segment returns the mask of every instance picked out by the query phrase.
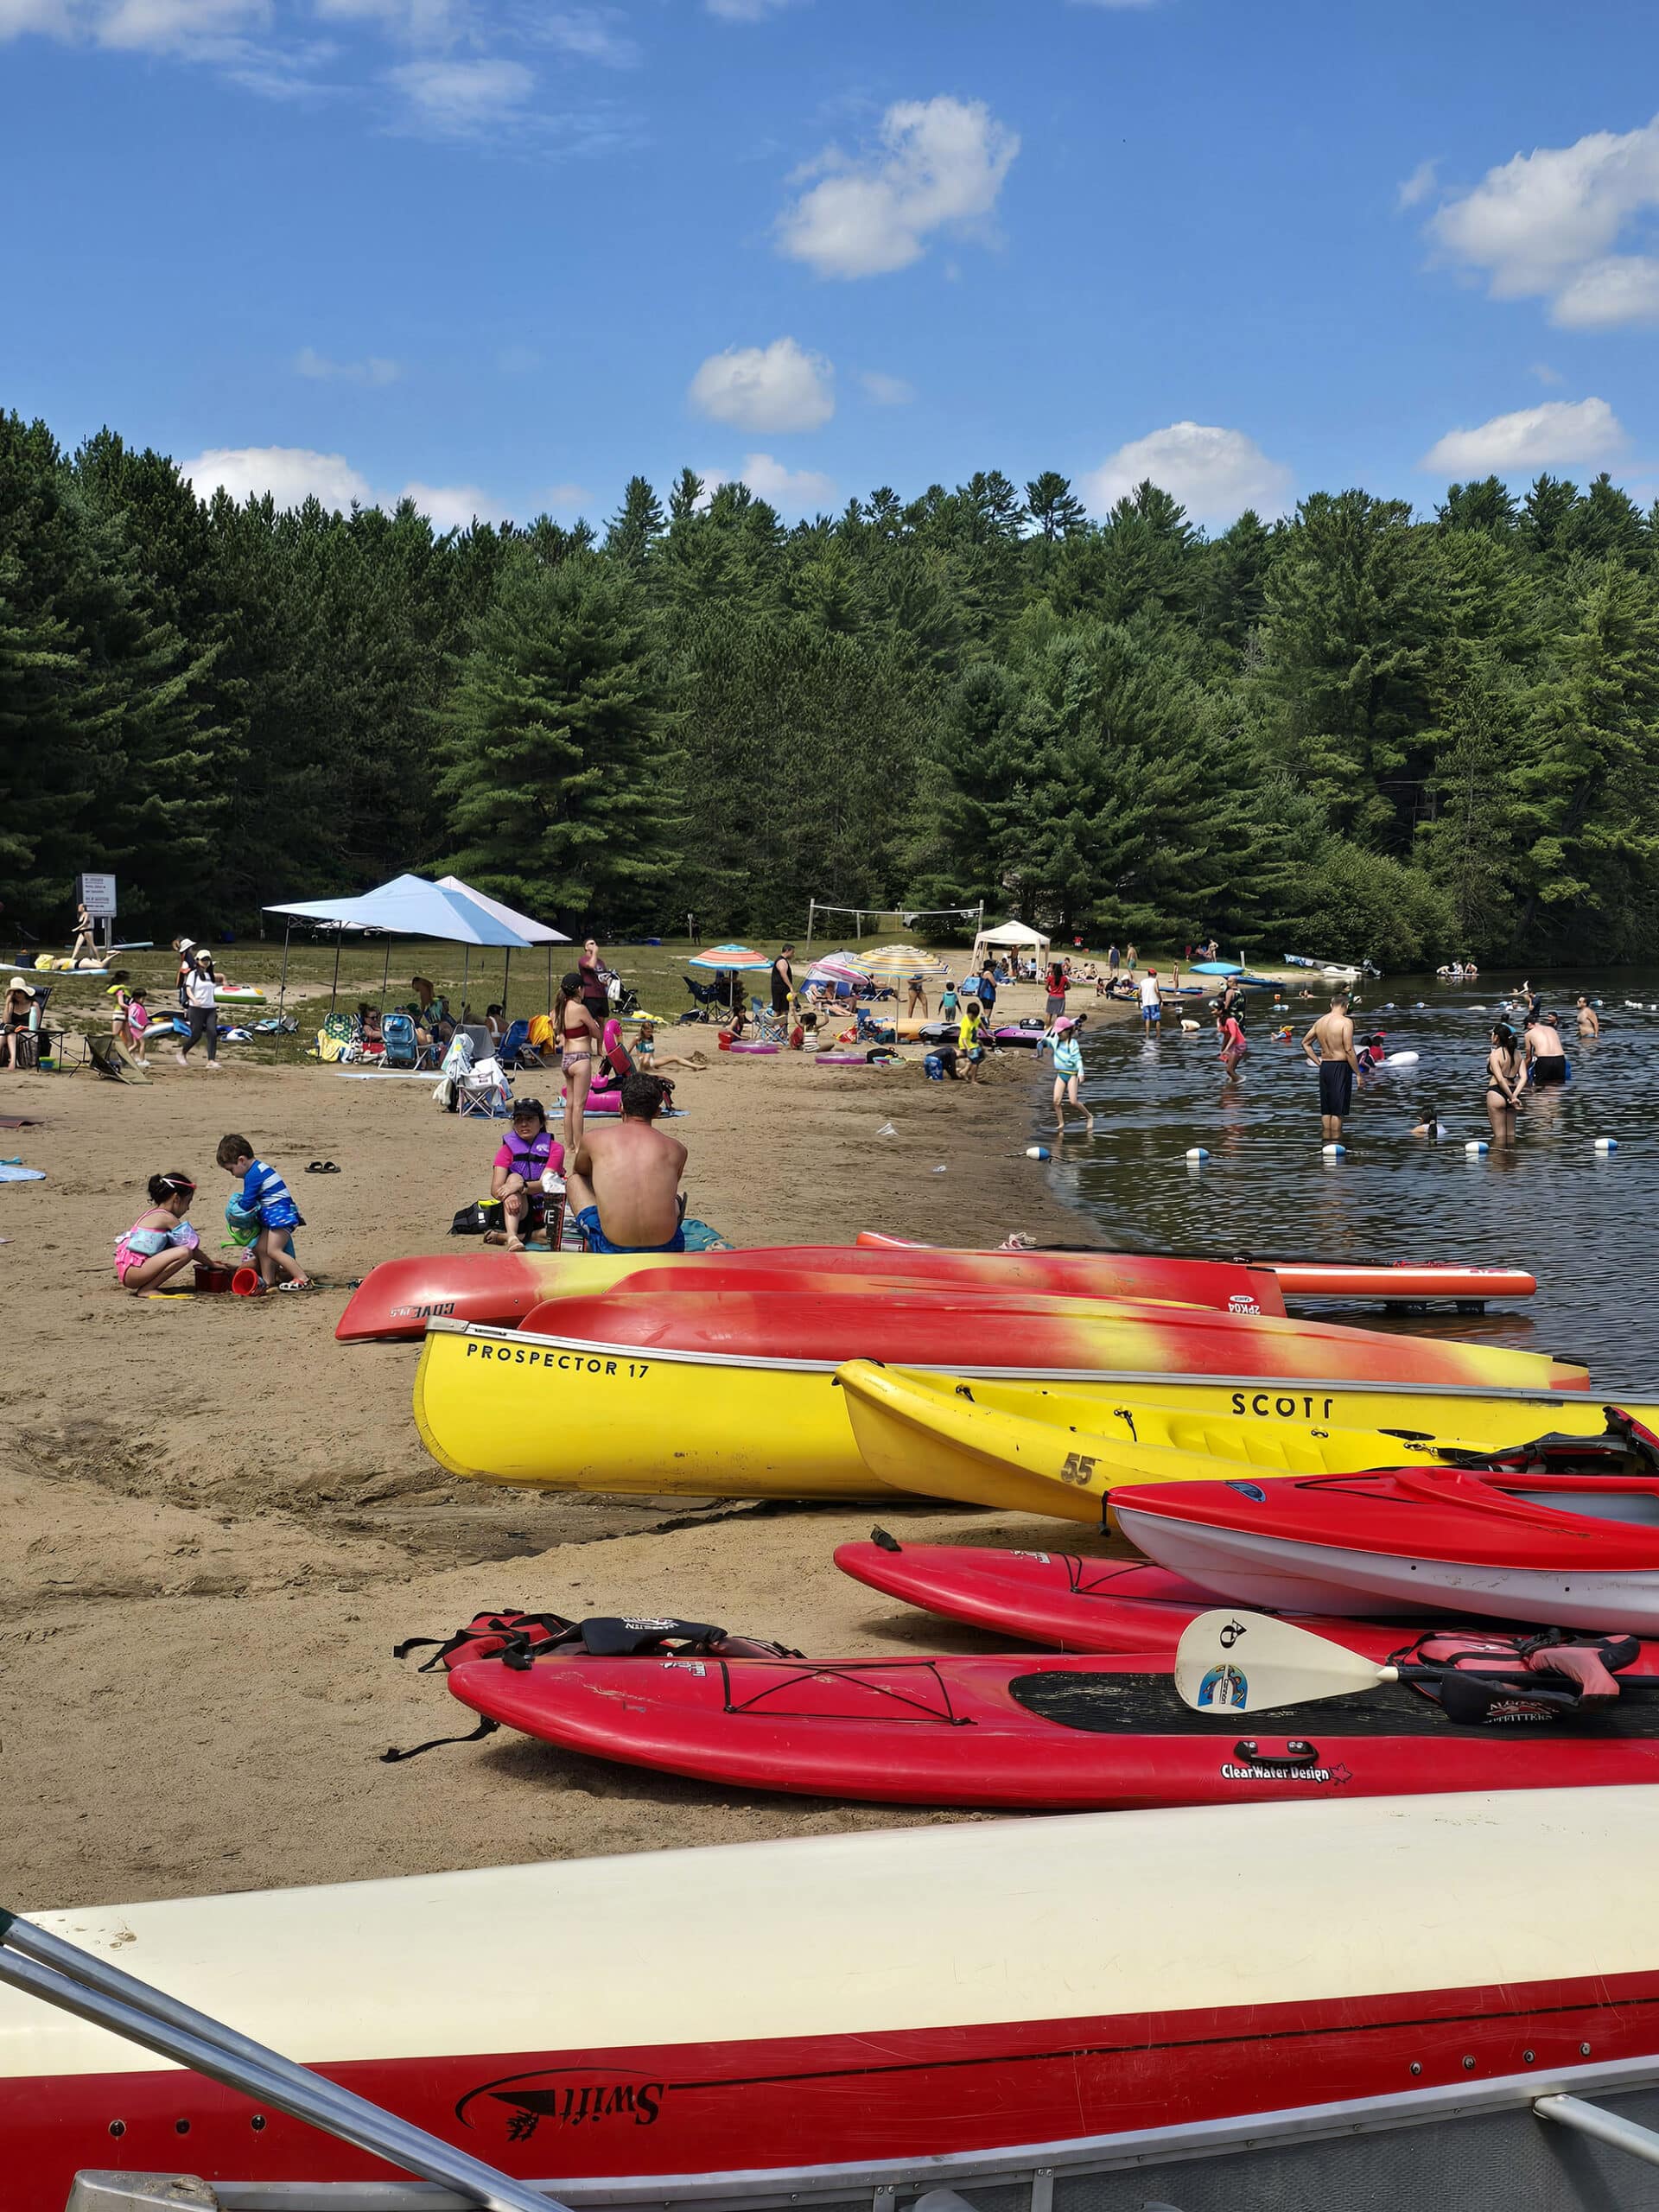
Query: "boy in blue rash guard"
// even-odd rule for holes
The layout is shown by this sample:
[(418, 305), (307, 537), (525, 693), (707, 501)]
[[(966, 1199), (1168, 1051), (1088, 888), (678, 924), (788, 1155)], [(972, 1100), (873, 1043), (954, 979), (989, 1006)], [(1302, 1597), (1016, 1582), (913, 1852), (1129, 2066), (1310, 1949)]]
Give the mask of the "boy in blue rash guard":
[[(308, 1287), (309, 1281), (293, 1255), (293, 1231), (305, 1223), (283, 1177), (274, 1167), (257, 1159), (248, 1141), (239, 1135), (227, 1135), (219, 1141), (215, 1156), (217, 1164), (243, 1183), (238, 1203), (244, 1213), (258, 1217), (260, 1228), (251, 1252), (266, 1287), (298, 1289)], [(287, 1279), (279, 1284), (278, 1274)]]

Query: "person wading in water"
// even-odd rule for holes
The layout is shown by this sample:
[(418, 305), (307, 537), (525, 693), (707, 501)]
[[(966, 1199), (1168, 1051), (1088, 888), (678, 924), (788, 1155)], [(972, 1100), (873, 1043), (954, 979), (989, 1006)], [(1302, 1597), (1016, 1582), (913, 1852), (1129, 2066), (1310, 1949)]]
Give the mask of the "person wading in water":
[(1340, 1140), (1343, 1122), (1351, 1111), (1354, 1078), (1359, 1071), (1346, 993), (1333, 995), (1329, 1011), (1316, 1020), (1302, 1039), (1305, 1055), (1319, 1070), (1323, 1141), (1332, 1143)]

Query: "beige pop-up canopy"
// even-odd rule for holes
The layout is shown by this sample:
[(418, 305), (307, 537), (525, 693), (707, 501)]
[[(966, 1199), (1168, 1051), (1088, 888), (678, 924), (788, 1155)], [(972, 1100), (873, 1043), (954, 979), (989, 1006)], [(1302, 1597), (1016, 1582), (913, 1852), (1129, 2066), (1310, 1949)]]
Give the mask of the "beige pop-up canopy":
[(1040, 963), (1048, 958), (1052, 940), (1042, 932), (1017, 920), (1011, 920), (994, 928), (982, 930), (976, 938), (972, 957), (975, 967), (981, 965), (987, 952), (1002, 949), (1013, 949), (1033, 953)]

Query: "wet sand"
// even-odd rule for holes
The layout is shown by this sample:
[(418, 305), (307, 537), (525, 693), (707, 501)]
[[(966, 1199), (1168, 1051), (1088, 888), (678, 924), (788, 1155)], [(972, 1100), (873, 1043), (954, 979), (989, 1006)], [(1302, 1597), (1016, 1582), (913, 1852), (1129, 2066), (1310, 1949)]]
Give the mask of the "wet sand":
[[(507, 1735), (389, 1767), (378, 1754), (471, 1725), (436, 1677), (390, 1656), (401, 1637), (447, 1633), (479, 1610), (508, 1605), (570, 1613), (670, 1612), (776, 1637), (815, 1656), (994, 1648), (862, 1589), (832, 1567), (834, 1545), (869, 1532), (869, 1510), (638, 1501), (500, 1490), (454, 1480), (425, 1457), (410, 1414), (414, 1346), (338, 1346), (332, 1333), (351, 1281), (380, 1259), (441, 1248), (453, 1212), (486, 1188), (499, 1128), (442, 1114), (423, 1084), (346, 1082), (330, 1068), (238, 1065), (228, 1046), (224, 1072), (181, 1071), (159, 1050), (148, 1090), (77, 1076), (0, 1075), (0, 1114), (41, 1117), (5, 1143), (48, 1179), (0, 1188), (0, 1278), (8, 1322), (3, 1400), (11, 1446), (0, 1469), (0, 1896), (27, 1909), (322, 1881), (913, 1821), (923, 1815), (727, 1791), (575, 1758)], [(1047, 1241), (1088, 1241), (1024, 1151), (1047, 1095), (1027, 1055), (1005, 1055), (981, 1086), (928, 1084), (917, 1066), (882, 1074), (820, 1070), (791, 1054), (678, 1077), (691, 1210), (740, 1243), (850, 1241), (865, 1226), (942, 1243), (995, 1244), (1017, 1229)], [(201, 1185), (192, 1217), (212, 1249), (232, 1181), (212, 1164), (219, 1136), (235, 1130), (286, 1173), (308, 1220), (299, 1253), (326, 1288), (263, 1300), (130, 1297), (113, 1282), (113, 1241), (141, 1211), (150, 1173), (183, 1167)], [(895, 1502), (880, 1517), (914, 1539), (1026, 1540), (1051, 1525)], [(338, 1177), (303, 1173), (316, 1159), (339, 1162)]]

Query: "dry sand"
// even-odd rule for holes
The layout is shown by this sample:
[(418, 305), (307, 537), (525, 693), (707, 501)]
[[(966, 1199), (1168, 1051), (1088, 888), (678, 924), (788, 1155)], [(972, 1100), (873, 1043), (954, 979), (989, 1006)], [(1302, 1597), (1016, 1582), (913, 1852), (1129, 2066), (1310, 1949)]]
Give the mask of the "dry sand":
[[(249, 1065), (181, 1071), (158, 1046), (149, 1089), (122, 1087), (85, 1074), (0, 1076), (0, 1114), (41, 1116), (0, 1147), (47, 1172), (45, 1183), (0, 1186), (0, 1273), (8, 1323), (3, 1399), (10, 1444), (0, 1479), (0, 1899), (29, 1908), (289, 1885), (910, 1821), (923, 1815), (719, 1789), (586, 1761), (508, 1736), (388, 1767), (379, 1754), (469, 1724), (441, 1681), (390, 1656), (400, 1637), (447, 1632), (484, 1607), (677, 1613), (779, 1638), (816, 1656), (994, 1647), (865, 1591), (833, 1569), (833, 1546), (869, 1530), (868, 1509), (677, 1504), (499, 1490), (454, 1480), (426, 1459), (410, 1414), (413, 1346), (338, 1346), (331, 1334), (351, 1282), (378, 1260), (440, 1247), (454, 1211), (486, 1189), (498, 1128), (442, 1114), (423, 1084), (347, 1082), (329, 1068)], [(995, 1243), (1016, 1228), (1056, 1241), (1082, 1233), (1023, 1154), (1040, 1102), (1030, 1059), (1007, 1056), (981, 1087), (927, 1084), (918, 1069), (869, 1074), (817, 1070), (792, 1055), (680, 1077), (691, 1208), (740, 1243), (848, 1241), (866, 1225), (941, 1242)], [(149, 1173), (183, 1167), (202, 1185), (193, 1217), (211, 1248), (232, 1184), (212, 1163), (219, 1136), (234, 1129), (286, 1172), (308, 1219), (300, 1255), (329, 1287), (267, 1300), (132, 1298), (113, 1281), (112, 1243), (140, 1211)], [(1037, 1524), (896, 1503), (880, 1516), (914, 1538), (1029, 1539)], [(314, 1159), (337, 1160), (340, 1176), (307, 1176)]]

